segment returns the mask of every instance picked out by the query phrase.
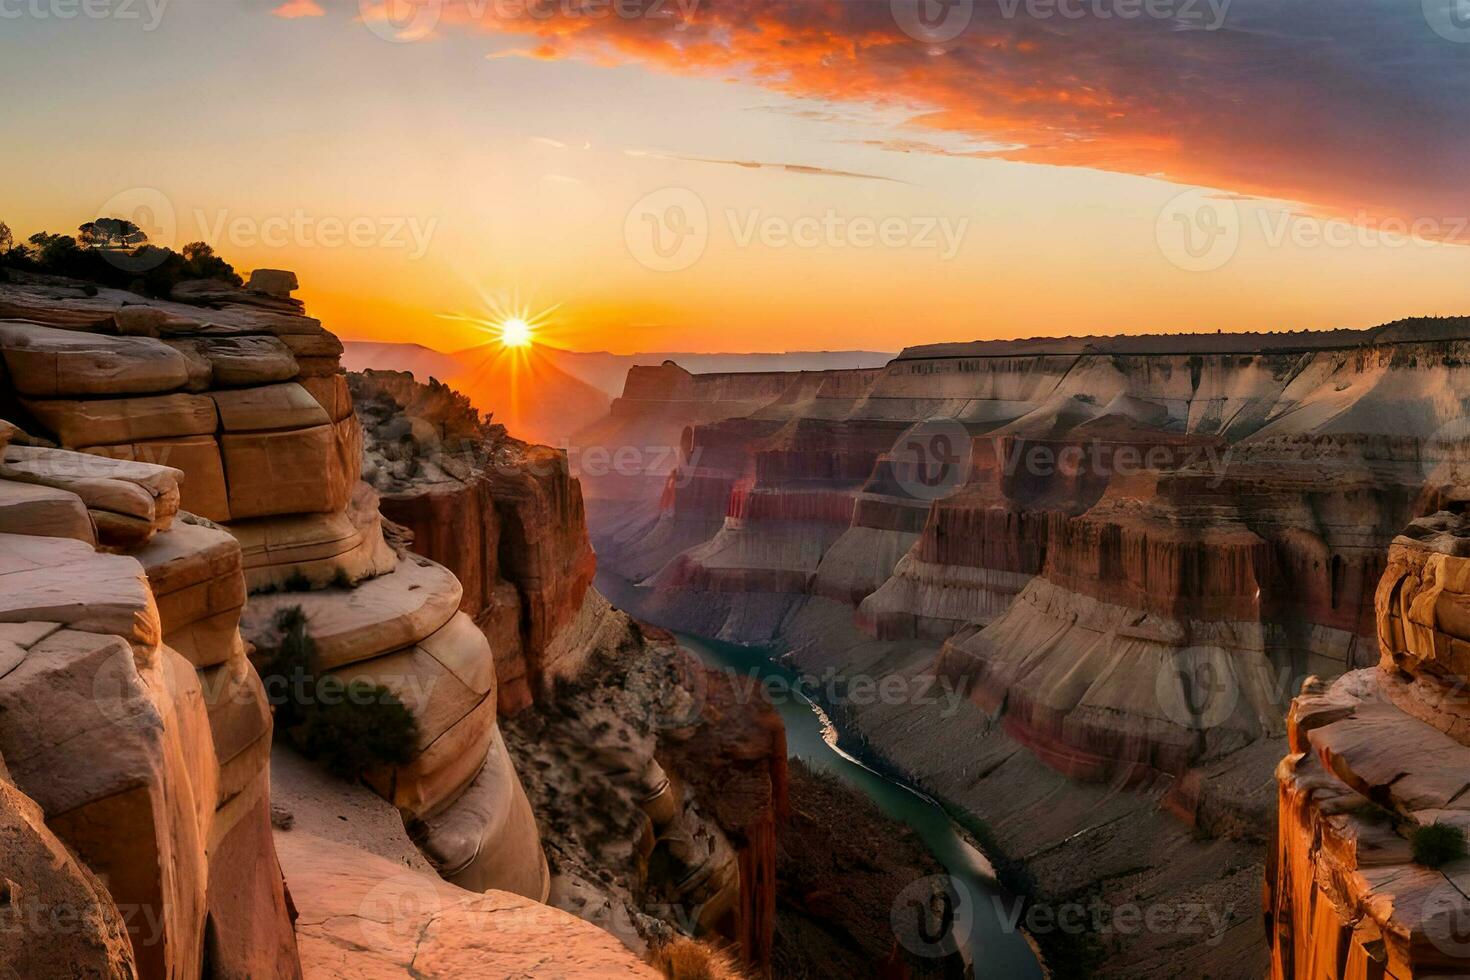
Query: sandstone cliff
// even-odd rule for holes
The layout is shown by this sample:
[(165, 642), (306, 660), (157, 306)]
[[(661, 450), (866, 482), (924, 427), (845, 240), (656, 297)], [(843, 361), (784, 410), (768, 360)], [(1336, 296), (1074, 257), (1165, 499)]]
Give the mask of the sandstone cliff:
[[(502, 955), (510, 972), (539, 944), (551, 946), (549, 967), (601, 969), (600, 975), (647, 975), (634, 958), (587, 940), (573, 919), (541, 906), (550, 883), (535, 820), (498, 726), (497, 662), (485, 633), (462, 611), (465, 590), (452, 572), (385, 537), (374, 489), (360, 482), (362, 437), (335, 340), (289, 296), (295, 277), (260, 274), (246, 290), (209, 282), (183, 284), (169, 302), (62, 280), (19, 275), (0, 289), (0, 411), (0, 453), (0, 819), (6, 826), (2, 915), (19, 918), (20, 931), (5, 931), (6, 953), (46, 974), (166, 977), (323, 975), (442, 975), (466, 958)], [(375, 871), (333, 879), (314, 845), (277, 863), (271, 825), (272, 705), (319, 703), (362, 683), (412, 715), (414, 739), (402, 760), (371, 765), (362, 775), (439, 875), (409, 884), (411, 895), (428, 888), (460, 916), (500, 915), (493, 932), (509, 944), (428, 940), (410, 957), (315, 931), (337, 911), (294, 925), (286, 881), (309, 891), (294, 909), (346, 902), (380, 925)], [(314, 651), (306, 674), (260, 678), (256, 671), (283, 642), (280, 612), (299, 609)], [(555, 656), (564, 611), (556, 599), (533, 596), (535, 639)], [(62, 935), (43, 913), (57, 902), (74, 912)], [(358, 847), (332, 859), (343, 874), (366, 855)], [(409, 911), (389, 901), (388, 920), (396, 923)], [(529, 509), (556, 505), (529, 491)]]
[(412, 550), (452, 568), (466, 585), (461, 607), (491, 640), (501, 684), (499, 703), (511, 756), (524, 776), (552, 867), (549, 901), (612, 932), (642, 953), (682, 933), (718, 938), (759, 971), (769, 967), (774, 914), (774, 836), (783, 798), (784, 748), (779, 719), (758, 704), (728, 703), (714, 711), (722, 678), (708, 675), (665, 634), (645, 631), (590, 587), (596, 567), (582, 510), (581, 490), (564, 453), (514, 440), (498, 425), (483, 423), (466, 398), (439, 384), (419, 385), (406, 373), (371, 371), (350, 378), (366, 434), (367, 476), (383, 493), (383, 510), (412, 533)]
[(1465, 792), (1470, 786), (1470, 723), (1463, 697), (1468, 631), (1465, 617), (1470, 526), (1464, 514), (1443, 512), (1413, 523), (1394, 543), (1377, 592), (1377, 639), (1381, 656), (1377, 666), (1345, 674), (1330, 684), (1312, 678), (1293, 704), (1289, 718), (1289, 753), (1277, 768), (1280, 816), (1267, 881), (1267, 921), (1274, 977), (1414, 977), (1463, 975), (1470, 963), (1465, 924), (1470, 921), (1469, 860), (1462, 849), (1442, 864), (1427, 864), (1412, 843), (1430, 825), (1470, 828)]

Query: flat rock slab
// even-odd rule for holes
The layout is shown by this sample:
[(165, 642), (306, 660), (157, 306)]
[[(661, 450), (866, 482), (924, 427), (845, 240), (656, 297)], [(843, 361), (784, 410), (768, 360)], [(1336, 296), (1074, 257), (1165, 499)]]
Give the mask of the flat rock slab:
[(402, 557), (393, 573), (366, 581), (355, 588), (331, 588), (315, 591), (253, 596), (240, 625), (243, 633), (258, 645), (269, 646), (274, 641), (276, 612), (299, 605), (308, 618), (307, 628), (316, 645), (321, 669), (330, 670), (410, 647), (444, 627), (458, 611), (463, 592), (457, 579), (445, 568), (415, 555)]
[(179, 469), (153, 463), (103, 457), (62, 450), (39, 447), (10, 446), (5, 449), (3, 458), (5, 466), (21, 474), (47, 479), (77, 479), (100, 478), (131, 483), (145, 490), (154, 498), (161, 498), (176, 490), (185, 473)]
[(291, 383), (211, 392), (210, 397), (218, 408), (220, 421), (226, 432), (240, 432), (312, 428), (334, 421), (315, 397), (300, 384)]
[(170, 531), (156, 535), (149, 544), (132, 555), (143, 565), (154, 594), (165, 632), (169, 633), (208, 618), (230, 613), (238, 615), (246, 600), (239, 545), (227, 531), (202, 525), (178, 522)]
[(79, 451), (112, 459), (168, 466), (183, 472), (183, 481), (179, 488), (179, 508), (217, 522), (228, 522), (231, 516), (222, 458), (218, 442), (212, 434), (175, 439), (128, 443), (108, 446), (88, 446)]
[(286, 431), (255, 433), (225, 433), (221, 438), (231, 513), (235, 519), (291, 514), (341, 511), (348, 503), (361, 469), (362, 436), (355, 419), (349, 418), (340, 423)]
[(1470, 789), (1470, 749), (1387, 703), (1373, 702), (1361, 704), (1351, 716), (1311, 730), (1306, 738), (1332, 772), (1358, 792), (1377, 801), (1390, 801), (1403, 812), (1470, 806), (1465, 790)]
[(161, 627), (157, 608), (142, 566), (132, 557), (96, 553), (91, 546), (76, 540), (0, 534), (0, 623), (50, 622), (64, 624), (78, 631), (123, 637), (135, 646), (151, 649), (161, 641)]
[(408, 974), (439, 977), (553, 977), (577, 980), (660, 977), (610, 934), (564, 912), (506, 892), (493, 891), (477, 894), (354, 848), (297, 832), (276, 832), (277, 851), (298, 913), (298, 941), (306, 978), (398, 979)]
[(199, 353), (211, 363), (214, 384), (225, 386), (243, 386), (267, 384), (289, 380), (298, 374), (298, 366), (290, 348), (281, 340), (275, 337), (255, 336), (200, 338), (194, 342)]
[(0, 350), (17, 391), (24, 395), (43, 398), (88, 395), (144, 394), (169, 392), (185, 386), (189, 377), (188, 367), (181, 354), (159, 341), (144, 337), (112, 337), (25, 323), (0, 323)]
[(91, 400), (22, 400), (25, 408), (65, 446), (71, 448), (90, 445), (111, 444), (214, 433), (218, 427), (218, 419), (213, 402), (206, 396), (179, 393), (171, 395)]
[(0, 479), (0, 533), (74, 539), (90, 546), (95, 544), (95, 534), (87, 509), (80, 497), (70, 491), (39, 485)]

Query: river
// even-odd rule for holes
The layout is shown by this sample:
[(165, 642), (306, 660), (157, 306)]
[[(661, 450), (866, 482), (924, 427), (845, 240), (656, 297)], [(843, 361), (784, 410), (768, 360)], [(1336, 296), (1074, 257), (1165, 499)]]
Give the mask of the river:
[(803, 694), (797, 674), (760, 648), (739, 646), (686, 634), (677, 634), (681, 644), (707, 664), (761, 680), (777, 696), (772, 699), (786, 726), (788, 754), (837, 777), (872, 800), (886, 815), (911, 827), (945, 870), (959, 896), (953, 936), (974, 966), (974, 977), (988, 980), (1025, 980), (1044, 976), (1034, 952), (1023, 933), (1008, 927), (1015, 901), (994, 883), (990, 863), (962, 834), (939, 803), (876, 772), (837, 746), (838, 734), (824, 711)]

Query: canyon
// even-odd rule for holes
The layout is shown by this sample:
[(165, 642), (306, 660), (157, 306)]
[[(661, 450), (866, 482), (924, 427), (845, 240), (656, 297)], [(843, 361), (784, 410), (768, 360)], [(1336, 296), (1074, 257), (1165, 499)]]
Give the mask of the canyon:
[[(165, 299), (39, 274), (6, 272), (0, 291), (0, 807), (0, 962), (26, 976), (665, 976), (671, 949), (694, 967), (764, 975), (801, 953), (776, 934), (779, 841), (791, 815), (784, 726), (771, 706), (695, 660), (670, 634), (635, 620), (600, 596), (580, 484), (564, 451), (520, 441), (448, 386), (395, 372), (345, 373), (340, 340), (304, 311), (290, 272), (258, 269), (246, 285), (186, 279)], [(845, 958), (929, 976), (928, 962), (858, 936), (872, 909), (843, 909), (813, 921), (854, 943)], [(925, 864), (912, 842), (867, 889), (881, 907)], [(843, 790), (829, 788), (827, 813), (841, 812)], [(803, 815), (804, 834), (834, 832)]]
[[(886, 927), (913, 886), (947, 879), (921, 842), (842, 784), (788, 761), (787, 728), (772, 698), (690, 652), (722, 640), (771, 658), (819, 705), (853, 759), (929, 796), (990, 859), (1002, 885), (975, 904), (979, 936), (1026, 933), (1052, 975), (1417, 977), (1463, 969), (1466, 858), (1426, 864), (1413, 842), (1434, 824), (1462, 827), (1470, 726), (1458, 693), (1464, 653), (1470, 430), (1464, 423), (1470, 322), (1409, 320), (1361, 332), (1042, 339), (911, 348), (882, 366), (695, 375), (674, 362), (630, 366), (622, 394), (565, 449), (526, 443), (453, 386), (394, 370), (343, 371), (342, 344), (294, 299), (295, 276), (261, 269), (246, 286), (187, 280), (168, 299), (14, 272), (0, 290), (0, 951), (20, 974), (122, 977), (488, 975), (657, 976), (690, 935), (758, 977), (842, 967), (892, 976), (955, 976), (962, 964)], [(968, 936), (976, 976), (998, 975)]]
[[(1389, 654), (1382, 589), (1403, 560), (1395, 538), (1416, 519), (1451, 520), (1466, 497), (1468, 320), (1406, 320), (1367, 330), (1047, 339), (936, 345), (907, 349), (881, 369), (701, 375), (672, 364), (633, 368), (609, 415), (574, 439), (601, 567), (634, 587), (627, 607), (651, 623), (768, 649), (825, 684), (827, 706), (851, 751), (919, 786), (975, 825), (1003, 876), (1046, 915), (1031, 930), (1057, 971), (1174, 976), (1188, 948), (1186, 975), (1257, 976), (1294, 957), (1297, 975), (1361, 975), (1301, 957), (1328, 950), (1326, 901), (1313, 901), (1310, 880), (1330, 874), (1317, 826), (1316, 781), (1274, 781), (1278, 761), (1309, 748), (1293, 727), (1293, 696), (1309, 704), (1323, 684), (1349, 685)], [(1393, 885), (1372, 877), (1332, 906), (1350, 923), (1368, 906), (1387, 924)], [(1260, 898), (1267, 857), (1289, 847), (1292, 907)], [(1380, 780), (1414, 766), (1407, 729), (1378, 760)], [(1068, 902), (1111, 911), (1074, 930), (1056, 927), (1054, 914)], [(1159, 909), (1150, 928), (1125, 928), (1113, 912)], [(1263, 917), (1292, 923), (1294, 939), (1266, 941)], [(1428, 959), (1389, 974), (1432, 975)], [(1448, 730), (1448, 717), (1424, 710), (1418, 720)], [(1270, 860), (1279, 877), (1288, 852)]]

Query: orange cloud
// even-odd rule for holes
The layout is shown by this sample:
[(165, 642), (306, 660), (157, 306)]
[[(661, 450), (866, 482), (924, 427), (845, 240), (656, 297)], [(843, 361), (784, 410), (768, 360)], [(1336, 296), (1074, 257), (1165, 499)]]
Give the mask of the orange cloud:
[[(1470, 128), (1459, 96), (1470, 83), (1470, 50), (1433, 34), (1416, 4), (1347, 5), (1337, 0), (1168, 0), (1142, 5), (1116, 0), (954, 0), (971, 17), (963, 33), (938, 45), (906, 34), (893, 10), (925, 0), (637, 0), (584, 5), (576, 0), (447, 0), (438, 17), (446, 26), (533, 37), (537, 57), (583, 57), (599, 63), (636, 62), (666, 72), (743, 79), (792, 96), (908, 110), (911, 136), (897, 135), (890, 147), (905, 152), (938, 152), (1151, 176), (1238, 193), (1297, 201), (1314, 213), (1353, 220), (1420, 219), (1441, 222), (1447, 237), (1468, 240), (1455, 216), (1470, 215), (1465, 173), (1470, 163)], [(923, 138), (925, 131), (974, 140), (974, 150), (942, 149)], [(1114, 8), (1172, 10), (1170, 17), (1100, 15)]]
[(273, 15), (285, 19), (291, 19), (321, 17), (325, 15), (325, 10), (314, 0), (289, 0), (276, 7), (271, 11)]

